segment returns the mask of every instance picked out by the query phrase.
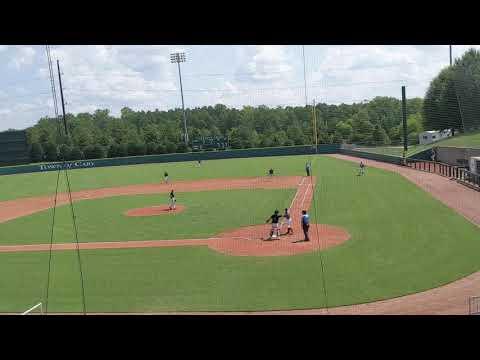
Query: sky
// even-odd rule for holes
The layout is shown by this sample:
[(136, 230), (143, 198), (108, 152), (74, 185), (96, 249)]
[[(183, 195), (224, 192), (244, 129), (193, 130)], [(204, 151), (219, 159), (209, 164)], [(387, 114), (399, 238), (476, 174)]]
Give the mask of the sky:
[[(67, 113), (93, 112), (97, 109), (109, 109), (112, 116), (119, 116), (121, 109), (126, 106), (134, 110), (165, 110), (181, 107), (178, 67), (170, 62), (170, 52), (185, 52), (186, 60), (181, 67), (185, 106), (191, 108), (219, 104), (239, 108), (249, 105), (286, 106), (304, 105), (311, 102), (334, 104), (359, 102), (379, 96), (401, 97), (401, 86), (406, 86), (407, 97), (423, 97), (430, 82), (441, 69), (449, 65), (449, 45), (341, 45), (337, 46), (327, 45), (281, 45), (219, 45), (171, 46), (163, 45), (115, 46), (51, 45), (51, 54), (55, 72), (55, 83), (59, 100), (58, 75), (56, 69), (56, 59), (60, 62)], [(8, 129), (23, 129), (33, 125), (43, 116), (54, 116), (54, 107), (45, 46), (12, 46), (0, 45), (0, 131)], [(480, 45), (454, 45), (453, 58), (459, 57), (471, 47), (480, 49)]]

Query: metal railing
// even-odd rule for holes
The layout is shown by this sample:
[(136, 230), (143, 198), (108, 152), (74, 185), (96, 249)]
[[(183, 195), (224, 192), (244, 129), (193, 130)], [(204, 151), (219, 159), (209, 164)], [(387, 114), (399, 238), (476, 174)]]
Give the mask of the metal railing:
[(469, 315), (480, 315), (480, 296), (475, 296), (477, 297), (470, 297), (469, 300)]
[(454, 179), (463, 184), (474, 188), (480, 191), (480, 176), (469, 171), (466, 168), (433, 161), (419, 160), (411, 159), (407, 159), (407, 166), (414, 169), (431, 173), (435, 173), (448, 178)]

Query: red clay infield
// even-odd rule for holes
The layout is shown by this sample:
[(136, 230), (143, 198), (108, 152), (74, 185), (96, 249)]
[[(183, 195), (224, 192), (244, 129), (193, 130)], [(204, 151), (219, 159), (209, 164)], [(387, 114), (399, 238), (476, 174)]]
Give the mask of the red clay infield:
[[(192, 182), (184, 181), (167, 184), (158, 184), (136, 185), (114, 188), (89, 190), (71, 193), (74, 201), (124, 195), (159, 193), (167, 193), (172, 189), (178, 192), (199, 191), (206, 190), (296, 188), (297, 190), (290, 206), (292, 217), (294, 234), (282, 236), (274, 240), (264, 240), (268, 237), (270, 230), (270, 224), (254, 225), (238, 229), (233, 229), (206, 239), (158, 240), (142, 241), (102, 242), (86, 242), (78, 244), (80, 249), (108, 249), (187, 246), (207, 246), (211, 249), (227, 255), (238, 256), (286, 256), (309, 252), (327, 248), (338, 245), (348, 240), (350, 236), (346, 230), (336, 226), (312, 224), (309, 232), (310, 242), (303, 242), (303, 233), (300, 227), (301, 210), (308, 210), (312, 201), (315, 182), (315, 177), (309, 177), (293, 176), (289, 177), (224, 179), (203, 180)], [(0, 202), (0, 223), (50, 208), (55, 203), (52, 196), (45, 197), (21, 199), (14, 201)], [(130, 216), (152, 216), (178, 213), (186, 208), (182, 205), (177, 203), (177, 209), (173, 212), (168, 210), (168, 205), (163, 205), (129, 210), (123, 215)], [(46, 251), (50, 248), (50, 244), (34, 244), (32, 245), (10, 245), (0, 246), (0, 252)], [(53, 244), (52, 250), (72, 250), (76, 248), (76, 244), (72, 243)], [(57, 200), (57, 205), (68, 203), (67, 194), (60, 194)], [(281, 231), (286, 232), (286, 225)]]
[(176, 214), (184, 211), (186, 207), (180, 204), (177, 204), (174, 210), (170, 209), (169, 205), (150, 206), (150, 207), (132, 209), (125, 212), (124, 215), (131, 217), (137, 217), (156, 216), (161, 215)]

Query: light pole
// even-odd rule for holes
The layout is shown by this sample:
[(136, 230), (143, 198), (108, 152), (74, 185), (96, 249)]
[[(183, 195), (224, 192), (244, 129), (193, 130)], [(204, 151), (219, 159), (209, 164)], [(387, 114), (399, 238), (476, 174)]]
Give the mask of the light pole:
[(181, 62), (186, 62), (186, 57), (184, 52), (180, 53), (176, 52), (178, 53), (173, 53), (169, 56), (171, 56), (171, 63), (177, 63), (180, 83), (181, 94), (182, 106), (184, 125), (184, 137), (185, 143), (188, 147), (188, 135), (186, 121), (186, 116), (184, 104), (183, 90), (181, 74), (180, 65)]
[(449, 45), (449, 49), (450, 61), (450, 66), (452, 66), (452, 45)]
[(306, 107), (308, 106), (307, 93), (306, 73), (305, 56), (305, 48), (303, 44), (302, 47), (302, 55), (303, 61), (304, 79), (304, 85), (305, 99)]

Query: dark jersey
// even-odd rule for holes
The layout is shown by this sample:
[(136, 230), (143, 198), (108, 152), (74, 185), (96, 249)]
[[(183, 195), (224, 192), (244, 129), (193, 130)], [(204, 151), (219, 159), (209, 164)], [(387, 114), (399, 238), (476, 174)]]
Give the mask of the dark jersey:
[(176, 197), (175, 196), (173, 190), (170, 194), (170, 198), (172, 199)]
[(290, 219), (291, 216), (289, 212), (285, 212), (283, 216), (287, 219)]
[(272, 222), (272, 224), (279, 223), (279, 219), (281, 218), (281, 215), (275, 214), (273, 214), (270, 218)]
[(273, 174), (274, 173), (273, 169), (270, 169), (269, 172), (269, 174)]
[(164, 174), (165, 177), (168, 177), (168, 173), (166, 171)]

